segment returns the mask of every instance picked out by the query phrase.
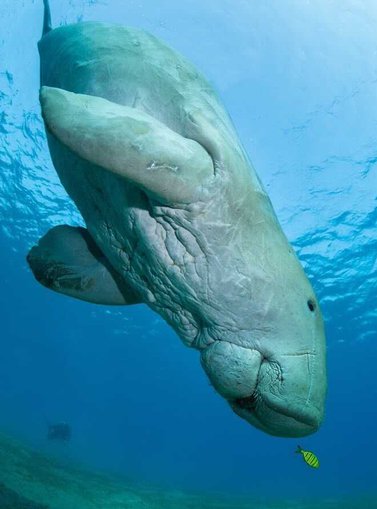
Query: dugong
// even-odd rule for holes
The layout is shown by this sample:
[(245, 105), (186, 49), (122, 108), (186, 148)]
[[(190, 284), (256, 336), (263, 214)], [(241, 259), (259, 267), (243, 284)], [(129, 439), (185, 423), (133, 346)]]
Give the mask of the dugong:
[(111, 305), (147, 304), (170, 324), (186, 345), (199, 350), (202, 365), (216, 391), (227, 400), (234, 412), (264, 432), (281, 437), (299, 437), (315, 432), (323, 419), (326, 387), (325, 337), (320, 308), (310, 283), (280, 226), (269, 198), (239, 141), (231, 121), (216, 94), (202, 75), (184, 58), (153, 36), (139, 29), (94, 22), (84, 22), (52, 29), (48, 4), (45, 0), (44, 32), (39, 44), (41, 63), (41, 104), (52, 161), (63, 185), (81, 213), (87, 228), (63, 225), (52, 228), (29, 253), (28, 262), (37, 280), (52, 290), (93, 303)]

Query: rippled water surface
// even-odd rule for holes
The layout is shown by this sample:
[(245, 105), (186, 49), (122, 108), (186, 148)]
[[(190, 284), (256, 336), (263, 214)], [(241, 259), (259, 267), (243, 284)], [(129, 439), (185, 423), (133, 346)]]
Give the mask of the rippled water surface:
[[(42, 0), (0, 0), (0, 243), (1, 279), (0, 302), (0, 428), (40, 448), (93, 466), (125, 474), (136, 481), (188, 490), (203, 490), (266, 497), (278, 496), (332, 499), (376, 493), (376, 465), (377, 387), (375, 373), (377, 341), (377, 6), (373, 0), (284, 0), (249, 1), (245, 0), (127, 1), (51, 0), (54, 26), (81, 20), (100, 20), (138, 26), (152, 32), (189, 58), (217, 89), (272, 200), (284, 230), (294, 246), (319, 296), (327, 324), (329, 387), (326, 421), (318, 433), (303, 440), (301, 445), (316, 451), (321, 459), (321, 469), (312, 472), (294, 453), (297, 441), (268, 437), (239, 420), (211, 389), (199, 365), (197, 353), (184, 348), (170, 328), (150, 310), (142, 306), (108, 309), (56, 296), (36, 284), (25, 262), (26, 252), (49, 227), (60, 223), (81, 224), (80, 216), (60, 184), (49, 157), (38, 101), (39, 65), (37, 47), (42, 21)], [(73, 441), (63, 450), (52, 450), (45, 440), (46, 422), (67, 419), (74, 429)]]

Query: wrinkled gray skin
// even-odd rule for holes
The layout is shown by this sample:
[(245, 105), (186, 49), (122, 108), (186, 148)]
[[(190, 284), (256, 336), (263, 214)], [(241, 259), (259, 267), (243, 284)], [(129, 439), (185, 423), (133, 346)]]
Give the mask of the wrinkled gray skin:
[(49, 231), (29, 253), (28, 261), (37, 279), (50, 289), (87, 301), (106, 304), (146, 303), (167, 321), (186, 344), (200, 351), (202, 364), (214, 388), (226, 399), (237, 414), (253, 425), (272, 435), (291, 437), (304, 436), (317, 430), (323, 417), (326, 386), (324, 333), (321, 313), (310, 283), (280, 227), (269, 199), (241, 146), (230, 120), (209, 84), (186, 60), (152, 36), (140, 30), (98, 23), (80, 23), (52, 30), (40, 40), (42, 93), (41, 102), (52, 160), (62, 182), (83, 216), (87, 229), (59, 226)]

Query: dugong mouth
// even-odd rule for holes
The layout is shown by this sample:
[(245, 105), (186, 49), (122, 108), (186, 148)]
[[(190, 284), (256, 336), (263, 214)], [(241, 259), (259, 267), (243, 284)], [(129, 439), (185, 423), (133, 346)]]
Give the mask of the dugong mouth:
[(311, 407), (306, 409), (301, 403), (295, 404), (282, 398), (281, 399), (271, 394), (263, 394), (257, 389), (253, 394), (247, 397), (233, 400), (228, 400), (230, 405), (235, 413), (256, 427), (272, 435), (283, 437), (302, 437), (313, 433), (318, 429), (321, 422), (320, 411)]
[(310, 399), (311, 382), (302, 371), (302, 366), (298, 365), (294, 370), (290, 364), (286, 374), (280, 362), (267, 359), (258, 351), (221, 341), (217, 341), (206, 348), (201, 353), (201, 360), (204, 368), (215, 389), (227, 400), (234, 412), (254, 426), (269, 434), (282, 437), (301, 437), (313, 433), (319, 428), (322, 418), (322, 412)]

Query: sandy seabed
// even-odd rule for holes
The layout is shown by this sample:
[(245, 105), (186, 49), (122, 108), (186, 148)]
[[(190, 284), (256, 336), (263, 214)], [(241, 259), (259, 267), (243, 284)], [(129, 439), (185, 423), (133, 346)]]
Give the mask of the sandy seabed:
[(184, 492), (163, 490), (132, 485), (121, 479), (61, 463), (57, 460), (37, 452), (4, 434), (0, 434), (0, 509), (365, 509), (377, 508), (377, 499), (371, 496), (360, 499), (332, 499), (308, 502), (301, 500), (277, 500), (269, 502), (249, 499), (236, 499), (228, 497), (203, 494), (192, 494)]

